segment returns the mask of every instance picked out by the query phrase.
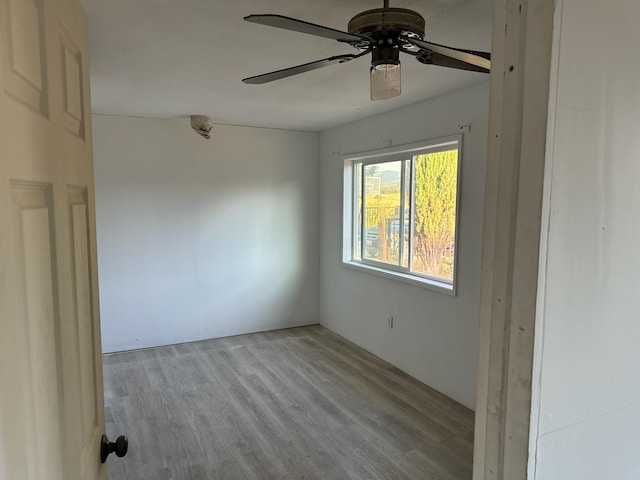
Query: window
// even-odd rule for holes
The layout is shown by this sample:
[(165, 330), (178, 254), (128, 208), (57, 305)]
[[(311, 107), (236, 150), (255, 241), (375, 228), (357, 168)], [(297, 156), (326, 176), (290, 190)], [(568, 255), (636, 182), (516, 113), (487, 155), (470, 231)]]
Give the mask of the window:
[(430, 286), (434, 286), (453, 292), (455, 279), (457, 210), (460, 161), (460, 136), (346, 157), (345, 162), (345, 242), (343, 248), (343, 259), (348, 265)]

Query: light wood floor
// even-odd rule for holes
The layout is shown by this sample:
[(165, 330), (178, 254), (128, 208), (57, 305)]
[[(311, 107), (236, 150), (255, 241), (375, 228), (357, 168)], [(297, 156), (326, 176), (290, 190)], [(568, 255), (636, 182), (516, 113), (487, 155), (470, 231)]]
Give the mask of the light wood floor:
[(335, 479), (457, 479), (471, 479), (473, 440), (473, 416), (472, 412), (320, 326), (310, 326), (108, 355), (104, 357), (107, 432), (112, 440), (121, 433), (129, 437), (129, 454), (121, 460), (113, 456), (108, 459), (110, 480), (120, 480)]

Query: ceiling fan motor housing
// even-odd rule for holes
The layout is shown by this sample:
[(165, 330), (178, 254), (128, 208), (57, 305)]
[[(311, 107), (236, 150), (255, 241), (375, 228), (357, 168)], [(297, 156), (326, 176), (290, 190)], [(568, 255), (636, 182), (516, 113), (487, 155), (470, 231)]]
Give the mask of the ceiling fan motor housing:
[(362, 12), (353, 17), (348, 24), (348, 32), (351, 34), (361, 36), (375, 40), (386, 37), (395, 37), (397, 41), (398, 35), (405, 35), (414, 38), (418, 37), (422, 40), (425, 30), (425, 19), (418, 13), (411, 10), (399, 8), (379, 8)]
[(398, 8), (379, 8), (360, 13), (353, 17), (348, 24), (348, 33), (369, 38), (371, 43), (362, 47), (368, 49), (373, 48), (372, 55), (372, 67), (385, 64), (392, 64), (399, 65), (399, 55), (400, 49), (412, 50), (416, 48), (407, 42), (401, 42), (400, 36), (422, 39), (425, 31), (425, 19), (419, 14), (411, 10)]

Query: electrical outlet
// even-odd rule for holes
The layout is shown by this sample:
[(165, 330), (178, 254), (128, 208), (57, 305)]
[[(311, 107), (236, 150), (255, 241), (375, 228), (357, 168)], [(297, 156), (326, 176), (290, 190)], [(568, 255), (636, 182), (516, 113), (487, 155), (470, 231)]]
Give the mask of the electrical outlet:
[(389, 316), (388, 319), (388, 328), (391, 329), (393, 328), (394, 317), (393, 316)]

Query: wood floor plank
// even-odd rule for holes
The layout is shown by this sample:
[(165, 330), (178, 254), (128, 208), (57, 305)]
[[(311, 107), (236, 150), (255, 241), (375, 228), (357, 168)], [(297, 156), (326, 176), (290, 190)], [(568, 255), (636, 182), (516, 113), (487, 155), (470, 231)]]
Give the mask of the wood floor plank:
[(311, 326), (104, 355), (105, 402), (108, 434), (113, 437), (123, 433), (129, 436), (130, 449), (126, 458), (109, 458), (109, 480), (179, 480), (384, 479), (466, 480), (471, 478), (473, 442), (473, 413), (383, 361), (320, 326)]

